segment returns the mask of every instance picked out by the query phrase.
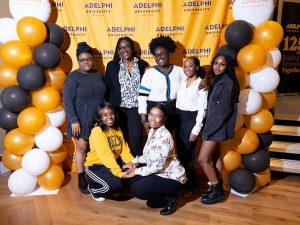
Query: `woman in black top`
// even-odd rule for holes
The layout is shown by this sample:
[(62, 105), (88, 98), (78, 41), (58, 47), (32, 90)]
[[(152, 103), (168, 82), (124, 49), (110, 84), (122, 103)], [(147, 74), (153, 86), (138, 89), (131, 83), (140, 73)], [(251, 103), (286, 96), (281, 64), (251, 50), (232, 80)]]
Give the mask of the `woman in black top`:
[[(224, 191), (222, 186), (222, 182), (217, 176), (217, 169), (221, 176), (222, 168), (222, 162), (220, 156), (218, 147), (219, 143), (233, 137), (237, 111), (237, 106), (239, 94), (239, 85), (235, 73), (233, 60), (224, 54), (218, 54), (213, 58), (212, 66), (214, 78), (209, 91), (206, 117), (202, 134), (203, 140), (198, 160), (211, 184), (210, 189), (202, 194), (201, 202), (204, 204), (213, 204), (224, 200)], [(214, 163), (216, 170), (211, 162), (211, 158), (217, 155), (217, 159)]]
[(68, 76), (64, 84), (63, 98), (67, 117), (67, 137), (72, 138), (73, 136), (76, 145), (75, 158), (75, 163), (78, 174), (78, 186), (81, 192), (87, 194), (89, 193), (85, 177), (84, 164), (88, 147), (88, 140), (90, 135), (90, 131), (97, 113), (97, 109), (100, 103), (104, 101), (106, 93), (106, 88), (102, 74), (98, 71), (94, 71), (92, 68), (93, 56), (92, 48), (84, 42), (78, 44), (76, 52), (77, 60), (79, 65), (78, 69), (71, 72)]
[(105, 76), (105, 81), (109, 90), (109, 94), (108, 98), (112, 106), (118, 108), (119, 118), (121, 128), (134, 156), (142, 155), (142, 149), (141, 138), (142, 130), (141, 119), (138, 110), (138, 99), (140, 83), (145, 70), (148, 65), (144, 60), (138, 59), (135, 50), (133, 40), (128, 37), (121, 37), (117, 42), (114, 57), (107, 65)]

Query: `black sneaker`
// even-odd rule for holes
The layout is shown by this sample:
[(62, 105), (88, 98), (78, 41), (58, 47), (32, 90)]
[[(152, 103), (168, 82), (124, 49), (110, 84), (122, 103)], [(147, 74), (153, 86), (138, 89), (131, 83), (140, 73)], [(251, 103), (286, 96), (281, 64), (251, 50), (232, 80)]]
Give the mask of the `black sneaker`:
[(201, 203), (206, 204), (214, 204), (219, 202), (223, 202), (225, 199), (225, 197), (223, 187), (222, 188), (220, 181), (219, 183), (215, 185), (211, 185), (210, 190), (204, 194), (202, 195), (201, 199)]

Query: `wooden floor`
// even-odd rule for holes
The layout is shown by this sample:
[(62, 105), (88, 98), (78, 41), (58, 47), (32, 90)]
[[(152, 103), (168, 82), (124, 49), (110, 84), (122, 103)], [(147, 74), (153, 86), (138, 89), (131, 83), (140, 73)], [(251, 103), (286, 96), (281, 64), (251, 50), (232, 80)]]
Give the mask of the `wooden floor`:
[[(97, 202), (91, 199), (90, 195), (82, 195), (77, 190), (77, 180), (73, 173), (67, 176), (66, 183), (57, 195), (40, 196), (30, 197), (10, 197), (10, 193), (7, 187), (7, 181), (9, 174), (7, 173), (0, 177), (0, 225), (48, 225), (52, 224), (59, 225), (88, 225), (111, 224), (109, 225), (142, 224), (160, 225), (171, 224), (176, 225), (183, 224), (190, 225), (203, 224), (234, 225), (253, 224), (280, 225), (300, 225), (300, 176), (296, 175), (274, 174), (270, 185), (244, 198), (231, 194), (228, 197), (225, 202), (210, 206), (200, 204), (199, 199), (200, 193), (189, 199), (180, 198), (180, 202), (177, 210), (172, 216), (159, 216), (159, 209), (152, 209), (147, 207), (145, 202), (134, 198), (127, 201), (119, 201), (107, 200), (103, 202)], [(201, 185), (204, 186), (204, 180)]]

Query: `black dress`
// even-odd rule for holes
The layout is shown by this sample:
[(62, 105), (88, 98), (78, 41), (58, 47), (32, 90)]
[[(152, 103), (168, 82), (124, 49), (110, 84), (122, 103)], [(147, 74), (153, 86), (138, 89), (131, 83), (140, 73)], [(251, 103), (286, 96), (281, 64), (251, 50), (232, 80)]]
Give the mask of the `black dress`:
[(79, 122), (81, 127), (81, 133), (78, 137), (85, 139), (88, 139), (90, 135), (90, 131), (97, 116), (97, 109), (100, 103), (101, 103), (105, 100), (106, 90), (106, 86), (102, 75), (99, 71), (87, 73), (80, 72), (79, 70), (75, 70), (69, 74), (64, 84), (63, 98), (66, 112), (67, 116), (67, 137), (70, 138), (75, 136), (72, 133), (71, 124)]

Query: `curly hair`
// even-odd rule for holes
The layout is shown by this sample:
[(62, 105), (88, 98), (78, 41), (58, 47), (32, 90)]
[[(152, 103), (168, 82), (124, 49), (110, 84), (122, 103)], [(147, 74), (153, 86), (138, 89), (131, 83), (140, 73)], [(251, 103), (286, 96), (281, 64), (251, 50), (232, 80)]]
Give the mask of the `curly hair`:
[(156, 48), (161, 47), (165, 49), (170, 53), (174, 53), (177, 47), (175, 41), (168, 36), (158, 36), (160, 37), (153, 38), (149, 44), (149, 48), (152, 55), (154, 55), (155, 51)]
[(117, 63), (119, 62), (121, 58), (119, 54), (119, 50), (121, 41), (125, 40), (126, 41), (128, 42), (130, 46), (132, 51), (132, 55), (133, 57), (137, 57), (137, 54), (135, 49), (133, 40), (131, 38), (127, 37), (122, 37), (120, 38), (119, 38), (116, 45), (114, 54), (113, 59), (113, 61)]
[[(215, 61), (217, 57), (222, 56), (224, 57), (226, 62), (227, 62), (227, 65), (224, 73), (227, 73), (230, 79), (233, 81), (234, 85), (235, 92), (233, 96), (234, 101), (238, 102), (238, 99), (240, 91), (239, 83), (236, 76), (235, 71), (235, 63), (234, 59), (232, 59), (229, 55), (222, 53), (217, 53), (214, 57), (212, 61), (211, 67), (212, 66), (213, 68), (214, 61)], [(214, 76), (215, 76), (214, 72), (213, 75)]]
[(206, 73), (204, 69), (200, 66), (200, 60), (195, 56), (191, 56), (187, 57), (185, 61), (188, 59), (194, 60), (193, 61), (197, 68), (199, 69), (195, 72), (197, 72), (197, 76), (201, 78), (202, 80), (205, 76), (205, 72)]

